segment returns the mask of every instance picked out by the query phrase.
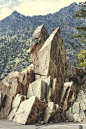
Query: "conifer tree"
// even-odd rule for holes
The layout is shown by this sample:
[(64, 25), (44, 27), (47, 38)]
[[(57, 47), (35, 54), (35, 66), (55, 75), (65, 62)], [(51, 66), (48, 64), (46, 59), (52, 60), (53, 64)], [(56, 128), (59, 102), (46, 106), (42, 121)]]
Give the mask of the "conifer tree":
[[(80, 8), (78, 12), (77, 10), (76, 13), (74, 13), (73, 17), (82, 18), (84, 18), (85, 20), (86, 16), (86, 1), (84, 2), (80, 2), (79, 4)], [(82, 40), (86, 40), (86, 26), (77, 26), (76, 29), (79, 30), (80, 30), (80, 34), (74, 36), (77, 37), (82, 38)]]
[[(77, 10), (76, 13), (74, 13), (73, 17), (82, 18), (84, 18), (85, 20), (86, 16), (86, 1), (84, 2), (80, 2), (79, 4), (80, 8), (78, 12)], [(76, 64), (76, 66), (82, 68), (82, 67), (86, 67), (86, 48), (82, 50), (78, 55), (79, 61), (81, 63)], [(75, 35), (76, 39), (77, 37), (82, 39), (82, 40), (86, 41), (86, 26), (79, 26), (75, 28), (78, 30), (80, 30), (81, 33), (77, 35)]]

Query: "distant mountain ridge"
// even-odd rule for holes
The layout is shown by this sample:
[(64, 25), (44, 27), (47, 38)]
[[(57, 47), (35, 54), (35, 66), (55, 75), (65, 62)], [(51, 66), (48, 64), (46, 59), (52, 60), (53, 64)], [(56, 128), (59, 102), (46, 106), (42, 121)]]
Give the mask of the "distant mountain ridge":
[[(74, 17), (73, 19), (72, 16), (79, 8), (79, 6), (76, 2), (67, 7), (60, 9), (60, 11), (53, 14), (48, 14), (44, 16), (40, 15), (31, 17), (29, 16), (25, 17), (27, 16), (22, 15), (16, 11), (14, 11), (11, 15), (0, 21), (0, 32), (16, 32), (20, 30), (22, 30), (23, 26), (25, 26), (25, 30), (28, 29), (33, 30), (33, 28), (35, 28), (39, 25), (44, 23), (46, 27), (47, 28), (48, 28), (50, 34), (52, 32), (51, 29), (49, 29), (47, 25), (52, 23), (53, 21), (55, 24), (55, 25), (52, 26), (56, 26), (56, 21), (56, 19), (58, 23), (57, 24), (59, 27), (60, 23), (59, 24), (58, 20), (62, 20), (63, 24), (66, 20), (71, 20), (69, 21), (74, 20), (71, 22), (75, 22), (75, 26), (78, 21), (76, 21)], [(19, 24), (22, 25), (24, 25), (20, 27)], [(16, 29), (13, 28), (16, 27)], [(60, 28), (63, 29), (63, 27)], [(66, 14), (66, 18), (65, 16)], [(53, 19), (54, 17), (54, 21)], [(49, 24), (48, 22), (49, 20)]]
[[(20, 71), (23, 67), (24, 68), (30, 64), (30, 54), (29, 50), (30, 46), (30, 42), (32, 35), (34, 31), (39, 25), (44, 24), (50, 35), (58, 26), (60, 26), (62, 33), (62, 37), (64, 40), (64, 41), (66, 48), (66, 59), (68, 63), (74, 65), (78, 60), (77, 53), (81, 51), (82, 49), (86, 47), (86, 44), (78, 39), (75, 39), (73, 35), (78, 33), (76, 29), (75, 30), (75, 26), (80, 26), (85, 23), (85, 20), (83, 19), (75, 20), (77, 19), (72, 17), (74, 13), (78, 10), (79, 10), (79, 5), (75, 2), (76, 3), (72, 3), (70, 6), (66, 7), (63, 8), (59, 11), (53, 14), (48, 14), (43, 16), (41, 15), (35, 16), (29, 17), (31, 16), (25, 16), (21, 14), (16, 11), (14, 11), (11, 15), (0, 21), (0, 64), (1, 78), (5, 78), (4, 77), (6, 73), (6, 75), (13, 70), (15, 71), (16, 70)], [(6, 51), (6, 52), (3, 51), (7, 50)]]

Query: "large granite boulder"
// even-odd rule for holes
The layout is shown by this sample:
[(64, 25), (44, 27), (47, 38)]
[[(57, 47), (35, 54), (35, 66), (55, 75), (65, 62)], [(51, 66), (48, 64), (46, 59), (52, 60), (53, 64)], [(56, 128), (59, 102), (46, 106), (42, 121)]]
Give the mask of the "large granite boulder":
[(84, 91), (80, 90), (77, 96), (77, 98), (75, 102), (74, 102), (72, 107), (69, 108), (66, 112), (66, 119), (70, 121), (79, 122), (86, 122), (86, 93), (85, 95)]
[[(57, 95), (58, 86), (60, 90), (58, 91), (61, 92), (64, 81), (65, 66), (66, 58), (66, 51), (63, 39), (61, 37), (61, 30), (59, 26), (49, 37), (45, 42), (40, 50), (39, 49), (38, 55), (38, 59), (35, 65), (35, 73), (39, 74), (39, 75), (47, 77), (50, 76), (53, 78), (57, 78), (57, 83), (55, 87), (56, 88), (55, 91), (55, 96), (58, 96)], [(57, 97), (55, 99), (55, 103), (59, 103), (57, 101)]]
[[(46, 76), (50, 76), (54, 78), (58, 78), (58, 75), (59, 73), (64, 76), (65, 66), (66, 55), (66, 51), (63, 39), (61, 37), (61, 29), (58, 27), (49, 37), (45, 42), (42, 47), (38, 53), (38, 60), (35, 66), (35, 73), (41, 74), (43, 77), (43, 75)], [(62, 77), (61, 77), (62, 79), (64, 78)]]
[(61, 97), (61, 104), (66, 106), (64, 107), (66, 111), (67, 109), (70, 105), (72, 105), (76, 98), (77, 97), (78, 89), (76, 85), (73, 81), (69, 82), (64, 83), (64, 84)]
[[(7, 96), (5, 100), (4, 104), (0, 111), (0, 118), (4, 118), (3, 119), (8, 117), (9, 114), (11, 109), (11, 105), (14, 98), (17, 93), (17, 90), (19, 86), (18, 83), (18, 72), (13, 72), (9, 74), (0, 84), (0, 88), (1, 92), (5, 93)], [(21, 91), (22, 93), (22, 89), (21, 87), (19, 93)]]
[(42, 25), (37, 27), (37, 28), (34, 32), (32, 37), (32, 41), (30, 50), (31, 54), (31, 61), (33, 62), (34, 66), (37, 60), (37, 56), (38, 52), (41, 48), (46, 40), (49, 36), (49, 35), (44, 25), (45, 24)]
[(76, 85), (77, 84), (75, 84), (71, 81), (72, 82), (68, 82), (64, 83), (63, 89), (62, 92), (61, 101), (62, 113), (63, 121), (65, 121), (65, 114), (66, 110), (68, 110), (71, 105), (72, 107), (72, 105), (76, 99), (78, 91), (78, 89)]
[(49, 102), (48, 105), (48, 106), (45, 111), (44, 114), (44, 123), (48, 123), (48, 121), (50, 117), (51, 113), (55, 112), (54, 111), (54, 103), (53, 102)]
[[(32, 64), (30, 65), (23, 71), (18, 74), (19, 75), (18, 78), (18, 82), (20, 87), (22, 87), (23, 93), (23, 95), (27, 95), (28, 87), (29, 84), (35, 81), (34, 67), (34, 65)], [(19, 92), (18, 91), (18, 93), (19, 93)], [(21, 95), (21, 92), (20, 93)]]
[(17, 80), (18, 76), (18, 72), (17, 71), (13, 72), (15, 71), (12, 72), (6, 77), (1, 81), (3, 82), (0, 82), (0, 91), (1, 91), (5, 94), (9, 94), (10, 89), (12, 81), (11, 82), (12, 78), (16, 78)]
[(0, 84), (0, 91), (7, 95), (6, 100), (5, 98), (4, 104), (1, 109), (0, 112), (0, 118), (5, 119), (3, 118), (7, 118), (12, 108), (11, 106), (13, 101), (13, 100), (17, 94), (26, 95), (27, 95), (27, 92), (29, 83), (33, 82), (34, 80), (35, 75), (34, 77), (34, 70), (33, 72), (34, 66), (32, 65), (30, 65), (27, 69), (20, 73), (16, 72), (13, 72), (9, 74), (6, 78), (4, 78)]
[(12, 121), (23, 124), (33, 124), (37, 122), (38, 122), (39, 118), (42, 116), (44, 111), (47, 106), (44, 102), (39, 100), (36, 96), (31, 96), (33, 97), (29, 97), (31, 98), (24, 101), (20, 104), (20, 106), (15, 115)]
[(40, 79), (37, 80), (29, 84), (27, 95), (27, 98), (29, 98), (33, 96), (37, 96), (40, 100), (44, 100), (46, 96), (46, 94), (47, 86), (45, 82)]
[(19, 107), (21, 102), (25, 100), (26, 100), (26, 96), (18, 94), (17, 94), (14, 100), (13, 101), (12, 105), (12, 109), (7, 119), (10, 120), (12, 120), (14, 117)]

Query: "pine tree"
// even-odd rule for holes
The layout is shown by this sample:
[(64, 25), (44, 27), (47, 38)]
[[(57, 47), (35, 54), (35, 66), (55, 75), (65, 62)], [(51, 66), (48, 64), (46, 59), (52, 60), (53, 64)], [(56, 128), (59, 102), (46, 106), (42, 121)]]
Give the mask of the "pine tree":
[[(80, 2), (79, 4), (80, 8), (78, 12), (77, 10), (76, 13), (74, 13), (73, 17), (82, 18), (84, 18), (85, 20), (86, 16), (86, 1), (84, 2)], [(78, 30), (80, 30), (80, 34), (74, 36), (77, 38), (78, 37), (83, 39), (81, 40), (85, 40), (86, 38), (86, 27), (84, 26), (79, 26), (75, 28)]]
[[(74, 13), (73, 17), (82, 18), (84, 18), (85, 20), (86, 16), (86, 1), (84, 2), (80, 2), (79, 4), (80, 8), (78, 12), (77, 10), (76, 13)], [(76, 67), (81, 67), (79, 68), (86, 67), (86, 48), (84, 49), (78, 54), (79, 62), (80, 63), (76, 64)], [(85, 41), (86, 41), (86, 26), (79, 26), (75, 28), (80, 31), (80, 34), (73, 36), (76, 38), (80, 38)]]

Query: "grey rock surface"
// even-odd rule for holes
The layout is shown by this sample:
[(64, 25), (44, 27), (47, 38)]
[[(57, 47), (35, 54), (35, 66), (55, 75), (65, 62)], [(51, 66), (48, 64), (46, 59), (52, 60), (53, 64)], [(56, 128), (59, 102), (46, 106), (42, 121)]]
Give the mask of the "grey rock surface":
[(6, 120), (0, 120), (0, 129), (16, 129), (14, 128), (19, 129), (86, 129), (86, 123), (75, 123), (69, 122), (71, 123), (67, 122), (69, 123), (59, 123), (53, 124), (39, 125), (40, 126), (34, 125), (21, 125), (21, 124)]
[(66, 115), (67, 119), (71, 121), (78, 122), (86, 122), (86, 96), (84, 92), (85, 91), (79, 91), (79, 93), (78, 93), (76, 101), (72, 104), (74, 105), (68, 109), (70, 110), (67, 110)]
[(29, 98), (33, 96), (37, 96), (40, 100), (43, 100), (45, 98), (46, 88), (46, 83), (40, 79), (37, 80), (29, 84), (27, 95), (27, 98)]

